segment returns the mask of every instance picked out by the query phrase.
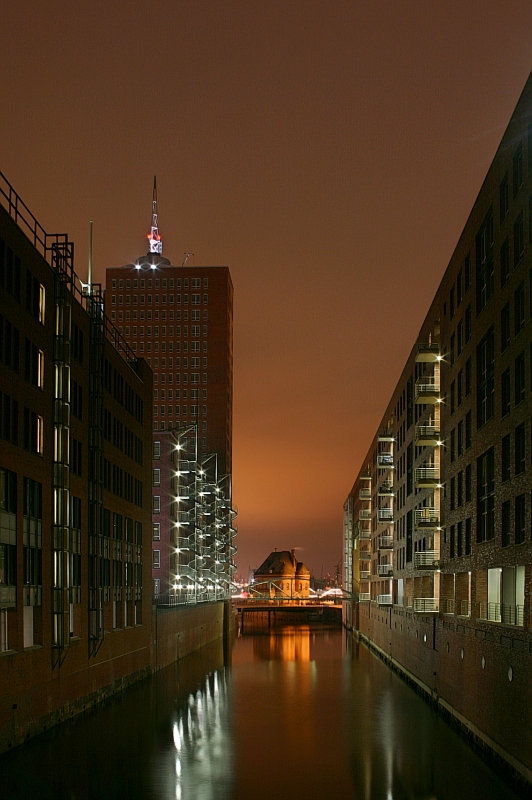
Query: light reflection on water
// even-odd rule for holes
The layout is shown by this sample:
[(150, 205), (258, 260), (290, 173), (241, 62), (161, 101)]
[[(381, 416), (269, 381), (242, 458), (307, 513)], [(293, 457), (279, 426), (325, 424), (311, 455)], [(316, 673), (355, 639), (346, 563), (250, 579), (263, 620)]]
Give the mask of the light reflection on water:
[(511, 800), (516, 798), (429, 706), (400, 679), (363, 647), (356, 647), (343, 632), (302, 626), (266, 631), (238, 639), (228, 662), (220, 642), (195, 654), (99, 708), (32, 741), (0, 759), (0, 799), (5, 800), (64, 800), (272, 800), (320, 800), (338, 796), (366, 800)]

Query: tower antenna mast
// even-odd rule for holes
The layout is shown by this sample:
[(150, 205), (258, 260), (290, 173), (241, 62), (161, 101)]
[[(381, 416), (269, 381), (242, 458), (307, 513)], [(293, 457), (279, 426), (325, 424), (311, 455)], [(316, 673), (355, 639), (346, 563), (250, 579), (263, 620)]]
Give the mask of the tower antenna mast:
[(153, 253), (161, 255), (163, 246), (161, 237), (159, 233), (158, 226), (157, 199), (157, 195), (156, 176), (154, 176), (154, 180), (152, 204), (152, 217), (151, 232), (148, 237), (149, 243), (149, 253)]

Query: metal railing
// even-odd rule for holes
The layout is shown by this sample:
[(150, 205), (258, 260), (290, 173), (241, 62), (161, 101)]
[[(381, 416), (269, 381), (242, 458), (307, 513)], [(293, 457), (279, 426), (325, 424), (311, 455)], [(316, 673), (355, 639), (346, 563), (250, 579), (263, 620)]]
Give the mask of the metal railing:
[(377, 595), (377, 603), (380, 605), (392, 605), (392, 595), (390, 594), (379, 594), (381, 595)]
[(425, 466), (420, 468), (416, 468), (414, 472), (414, 478), (416, 482), (427, 481), (438, 481), (440, 477), (440, 471), (439, 467), (431, 466)]
[(361, 528), (359, 532), (359, 536), (358, 538), (363, 541), (366, 541), (371, 540), (371, 532), (369, 528)]
[(371, 551), (367, 550), (360, 550), (359, 553), (359, 560), (364, 561), (371, 560), (372, 556), (372, 555)]
[(432, 568), (436, 566), (439, 560), (440, 556), (439, 551), (435, 550), (426, 550), (424, 551), (419, 551), (414, 553), (414, 567), (419, 568)]
[(370, 571), (364, 570), (360, 570), (359, 573), (359, 580), (370, 580), (371, 576), (371, 575)]
[(419, 527), (426, 527), (435, 526), (439, 524), (440, 513), (438, 508), (431, 507), (424, 507), (419, 509), (415, 509), (415, 525)]
[(359, 491), (359, 499), (364, 500), (370, 500), (371, 498), (371, 489), (367, 488), (361, 488)]
[(471, 616), (471, 601), (461, 600), (457, 602), (457, 614), (460, 616), (467, 616), (467, 617)]
[(377, 543), (378, 549), (383, 550), (389, 549), (393, 549), (393, 542), (394, 544), (393, 536), (387, 535), (383, 535), (378, 537)]
[(391, 564), (378, 564), (378, 575), (381, 576), (391, 576), (393, 572), (393, 565)]
[(378, 488), (378, 495), (386, 496), (393, 495), (393, 481), (387, 480), (381, 483)]
[(393, 454), (389, 453), (378, 453), (377, 456), (377, 465), (381, 467), (393, 467)]
[(415, 428), (415, 440), (417, 441), (422, 440), (439, 441), (441, 434), (440, 430), (440, 426), (432, 425), (417, 425)]
[(359, 593), (359, 601), (369, 601), (371, 596), (369, 592), (365, 592), (363, 593)]
[(440, 604), (439, 598), (433, 598), (414, 598), (413, 603), (414, 603), (413, 607), (415, 612), (422, 613), (427, 613), (438, 612)]
[(483, 620), (521, 626), (524, 624), (524, 606), (520, 605), (515, 605), (503, 603), (494, 603), (490, 602), (486, 603), (481, 602), (479, 605), (479, 618)]
[(442, 609), (443, 613), (448, 614), (455, 614), (455, 599), (444, 599), (441, 601), (442, 605)]
[(393, 509), (388, 507), (378, 509), (377, 515), (378, 517), (378, 521), (382, 522), (386, 522), (393, 521)]
[(362, 520), (370, 520), (371, 518), (371, 510), (369, 509), (360, 509), (359, 511), (358, 518)]

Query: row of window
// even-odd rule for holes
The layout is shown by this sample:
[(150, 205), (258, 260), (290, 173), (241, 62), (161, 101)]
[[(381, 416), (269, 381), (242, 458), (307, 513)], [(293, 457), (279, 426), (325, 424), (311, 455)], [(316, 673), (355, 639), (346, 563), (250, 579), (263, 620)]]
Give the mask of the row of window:
[[(197, 417), (199, 413), (199, 405), (190, 405), (190, 408), (186, 405), (179, 406), (179, 405), (171, 406), (173, 405), (154, 405), (153, 409), (154, 417), (163, 416), (167, 414), (170, 416), (186, 416), (189, 414), (193, 417)], [(207, 405), (202, 405), (202, 415), (207, 417)], [(188, 407), (190, 411), (186, 411)]]
[[(201, 289), (201, 278), (191, 278), (189, 283), (189, 278), (177, 278), (174, 282), (174, 278), (164, 279), (124, 279), (112, 279), (112, 289), (139, 289), (151, 288), (160, 289), (158, 288), (167, 289), (182, 288), (186, 289), (190, 288), (195, 289)], [(203, 277), (203, 288), (208, 289), (209, 285), (209, 281), (208, 277)]]
[[(188, 305), (190, 299), (191, 305), (200, 306), (202, 298), (200, 293), (193, 293), (189, 296), (188, 294), (164, 295), (139, 294), (131, 295), (118, 295), (113, 294), (111, 297), (111, 307), (124, 306), (124, 298), (126, 306), (132, 305), (159, 305), (160, 300), (162, 305), (174, 305), (174, 300), (176, 305)], [(203, 294), (203, 305), (208, 305), (208, 294)]]
[[(187, 384), (200, 385), (200, 373), (189, 373), (178, 373), (154, 373), (154, 384), (158, 384), (160, 379), (160, 384), (173, 384), (175, 379), (175, 384), (178, 385), (182, 383)], [(203, 373), (201, 382), (205, 385), (208, 383), (207, 378), (207, 373)]]
[[(185, 341), (181, 343), (180, 341), (174, 342), (159, 341), (155, 340), (153, 343), (153, 352), (158, 353), (160, 348), (161, 353), (173, 353), (175, 344), (175, 352), (180, 354), (181, 350), (185, 353), (189, 353), (189, 342)], [(138, 348), (139, 353), (152, 353), (152, 342), (139, 342), (133, 341), (130, 348), (136, 353)], [(200, 341), (190, 341), (190, 352), (195, 353), (200, 353)], [(206, 353), (208, 348), (207, 340), (203, 340), (201, 350)]]
[(104, 459), (103, 464), (103, 481), (104, 489), (111, 492), (115, 495), (124, 499), (140, 507), (143, 505), (143, 485), (141, 480), (134, 477), (128, 472), (112, 462), (108, 459)]
[[(159, 316), (164, 323), (167, 319), (173, 323), (174, 319), (179, 322), (183, 319), (184, 323), (189, 321), (189, 310), (176, 310), (163, 308), (160, 312), (157, 308), (153, 310), (149, 309), (145, 310), (141, 309), (139, 313), (135, 308), (132, 312), (128, 309), (125, 312), (125, 322), (133, 321), (134, 322), (141, 321), (159, 321)], [(207, 322), (208, 318), (208, 309), (204, 308), (201, 312), (198, 308), (190, 311), (190, 320), (198, 322), (203, 318), (203, 322)], [(121, 309), (117, 312), (113, 309), (111, 312), (111, 319), (113, 322), (118, 318), (119, 323), (124, 320), (124, 313)]]
[[(188, 337), (190, 332), (190, 337), (200, 337), (201, 325), (183, 325), (175, 325), (175, 336), (179, 337), (183, 334), (184, 337)], [(125, 336), (130, 337), (130, 331), (133, 337), (137, 337), (137, 329), (139, 337), (144, 337), (146, 330), (146, 337), (152, 337), (152, 326), (141, 327), (133, 326), (130, 330), (130, 326), (126, 326), (125, 331)], [(162, 337), (174, 337), (174, 325), (168, 326), (153, 326), (153, 335), (159, 338), (159, 330)], [(203, 324), (203, 337), (208, 337), (208, 326)]]
[(143, 401), (133, 388), (116, 368), (113, 368), (109, 360), (105, 358), (104, 363), (104, 388), (113, 396), (116, 401), (126, 409), (141, 425), (143, 421)]

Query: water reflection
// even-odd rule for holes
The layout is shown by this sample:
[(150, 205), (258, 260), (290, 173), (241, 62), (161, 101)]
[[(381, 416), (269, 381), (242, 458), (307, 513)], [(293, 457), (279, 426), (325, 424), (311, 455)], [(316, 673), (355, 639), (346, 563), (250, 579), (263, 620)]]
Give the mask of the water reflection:
[(261, 635), (257, 634), (253, 636), (253, 653), (259, 660), (304, 661), (310, 661), (311, 635), (309, 626), (302, 625), (300, 626), (284, 626), (275, 632), (265, 633)]
[(225, 670), (219, 670), (208, 676), (202, 686), (194, 693), (190, 693), (187, 700), (178, 711), (173, 722), (172, 730), (175, 753), (175, 789), (174, 796), (176, 800), (213, 800), (222, 796), (223, 787), (230, 788), (233, 772), (232, 741), (229, 732), (229, 707), (227, 680)]

